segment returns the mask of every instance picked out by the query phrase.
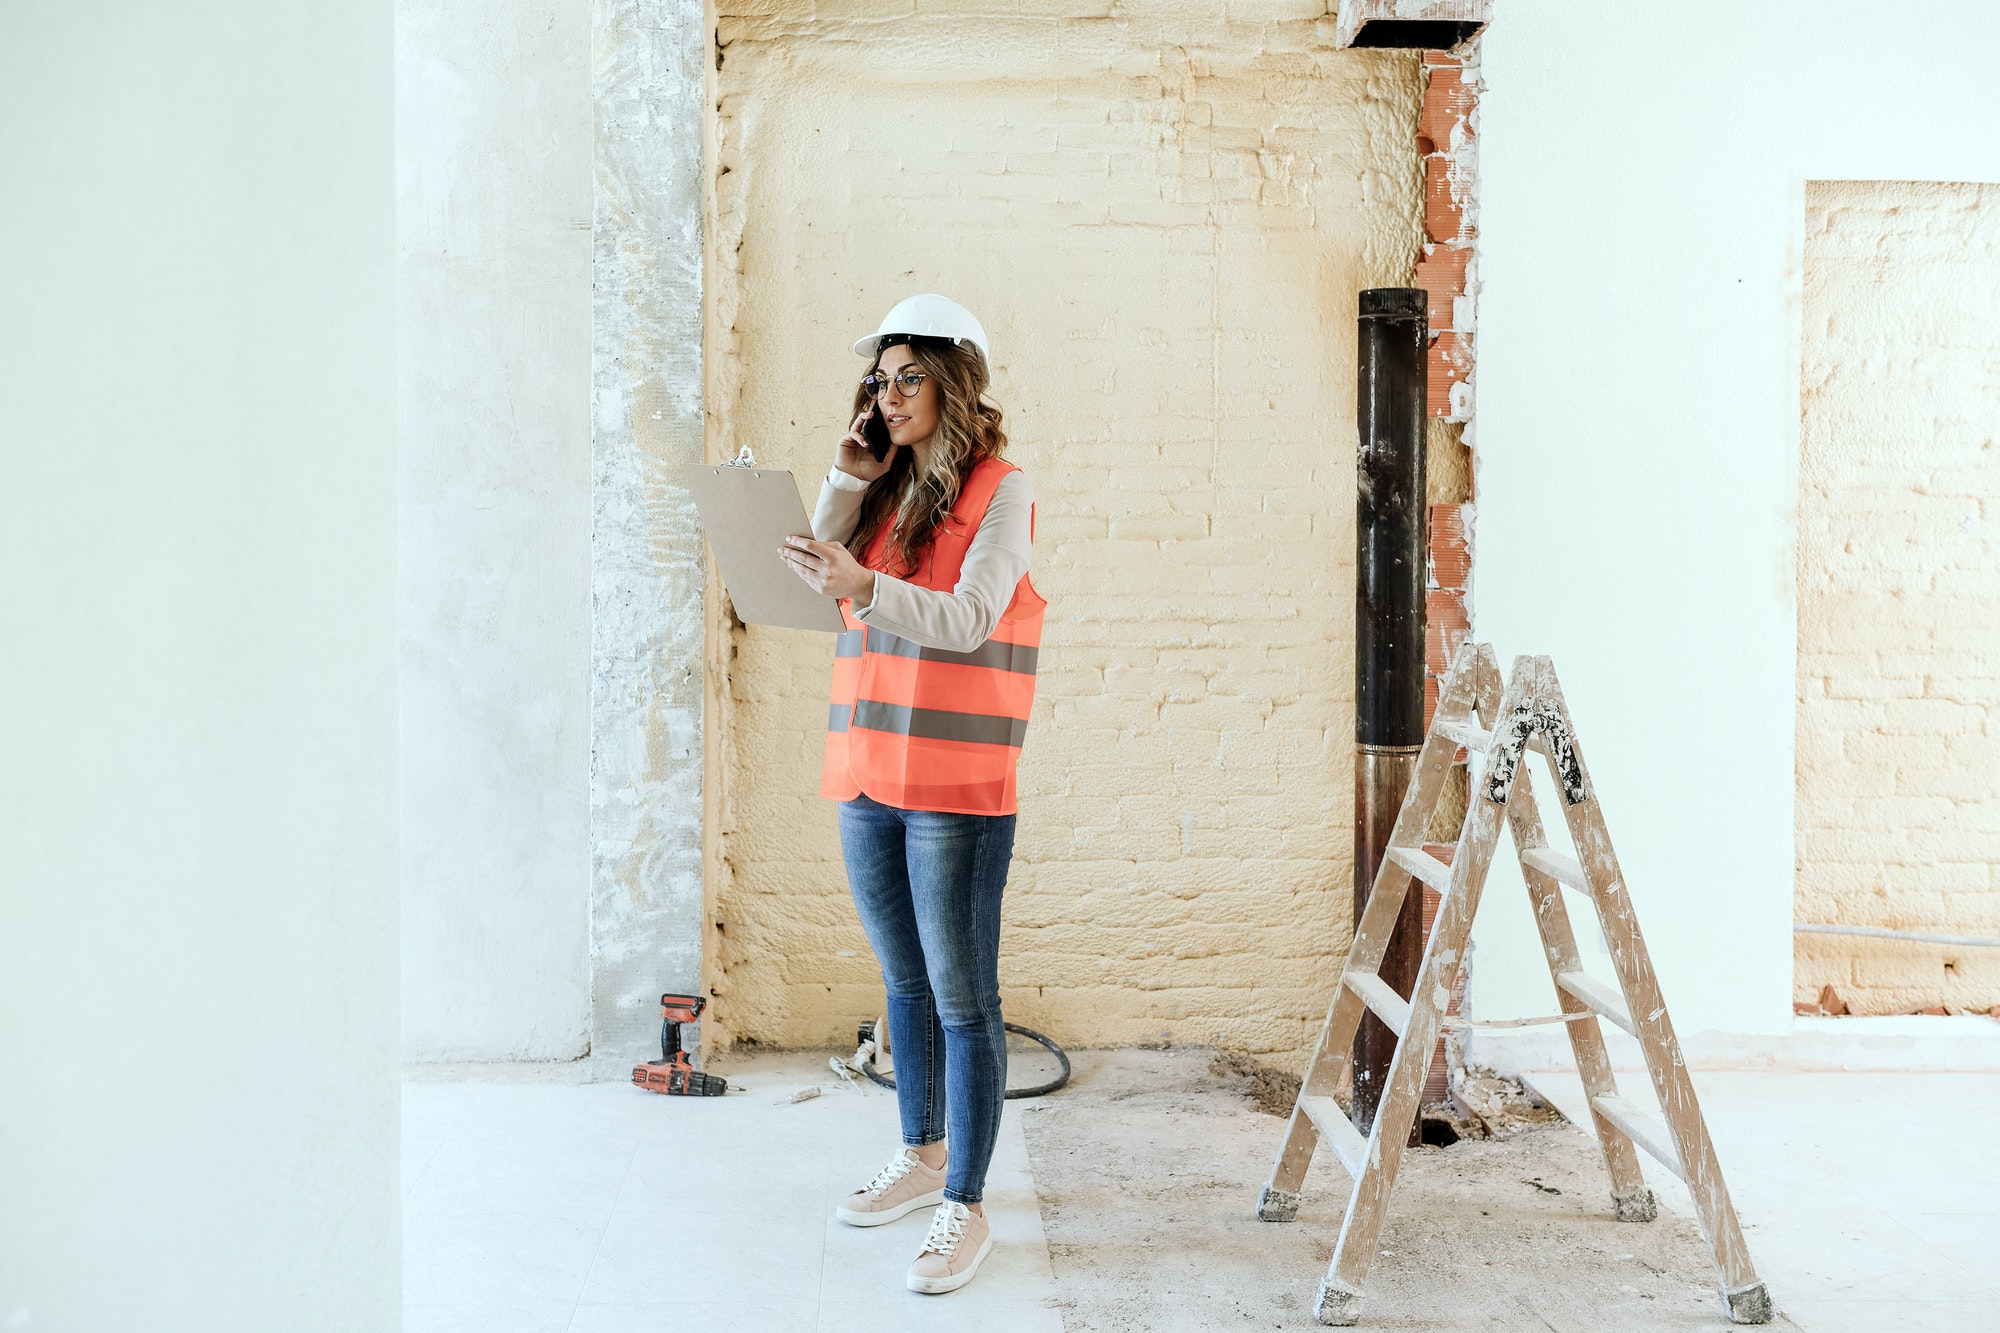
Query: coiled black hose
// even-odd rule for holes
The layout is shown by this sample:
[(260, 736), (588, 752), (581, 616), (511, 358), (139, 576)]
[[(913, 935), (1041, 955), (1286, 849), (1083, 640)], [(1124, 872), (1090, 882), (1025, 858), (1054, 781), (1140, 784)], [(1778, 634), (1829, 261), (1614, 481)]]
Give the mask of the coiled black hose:
[[(1056, 1091), (1065, 1085), (1071, 1076), (1071, 1066), (1065, 1052), (1050, 1038), (1043, 1034), (1013, 1023), (1003, 1023), (1005, 1031), (1033, 1040), (1051, 1052), (1059, 1063), (1060, 1070), (1056, 1077), (1045, 1083), (1025, 1088), (1009, 1088), (1005, 1093), (1006, 1100), (1038, 1097)], [(862, 1071), (873, 1083), (893, 1090), (896, 1086), (893, 1077), (883, 1075), (875, 1069), (873, 1052), (861, 1066)], [(874, 1041), (874, 1023), (865, 1024), (860, 1034), (864, 1043)]]

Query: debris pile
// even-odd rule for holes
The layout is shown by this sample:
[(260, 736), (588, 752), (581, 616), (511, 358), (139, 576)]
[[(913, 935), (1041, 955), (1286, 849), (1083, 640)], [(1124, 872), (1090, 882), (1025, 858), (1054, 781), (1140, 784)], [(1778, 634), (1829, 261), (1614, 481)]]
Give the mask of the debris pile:
[[(1564, 1122), (1562, 1113), (1516, 1080), (1476, 1067), (1454, 1069), (1450, 1097), (1422, 1109), (1425, 1142), (1448, 1143), (1461, 1139), (1507, 1138), (1522, 1130)], [(1300, 1077), (1237, 1052), (1217, 1051), (1209, 1061), (1208, 1072), (1219, 1078), (1240, 1081), (1237, 1090), (1261, 1113), (1282, 1118), (1290, 1116), (1301, 1085)], [(1451, 1131), (1446, 1134), (1432, 1122)]]
[(1260, 1112), (1277, 1117), (1289, 1117), (1301, 1086), (1301, 1078), (1239, 1053), (1217, 1050), (1209, 1064), (1209, 1073), (1221, 1078), (1245, 1080), (1240, 1091)]
[(1500, 1075), (1489, 1069), (1469, 1067), (1454, 1080), (1451, 1109), (1476, 1120), (1484, 1132), (1459, 1137), (1488, 1137), (1504, 1139), (1526, 1130), (1562, 1123), (1566, 1120), (1561, 1112), (1518, 1080)]

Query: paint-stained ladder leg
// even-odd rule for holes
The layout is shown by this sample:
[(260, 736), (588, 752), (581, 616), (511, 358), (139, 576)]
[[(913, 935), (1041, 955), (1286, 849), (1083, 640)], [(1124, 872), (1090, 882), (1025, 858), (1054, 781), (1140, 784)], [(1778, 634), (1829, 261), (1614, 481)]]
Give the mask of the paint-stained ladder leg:
[[(1449, 998), (1463, 963), (1465, 946), (1500, 832), (1505, 806), (1477, 797), (1471, 802), (1454, 857), (1452, 882), (1443, 894), (1411, 1002), (1409, 1018), (1390, 1068), (1388, 1085), (1369, 1139), (1368, 1161), (1354, 1187), (1333, 1256), (1319, 1290), (1314, 1313), (1323, 1325), (1353, 1325), (1360, 1316), (1363, 1283), (1375, 1256), (1386, 1211)], [(1516, 694), (1511, 684), (1502, 702), (1501, 716)], [(1496, 733), (1495, 748), (1507, 742)]]
[[(1517, 849), (1523, 856), (1522, 867), (1552, 977), (1584, 969), (1565, 907), (1561, 886), (1550, 876), (1526, 863), (1525, 852), (1548, 845), (1534, 797), (1528, 769), (1518, 773), (1507, 811)], [(1625, 1133), (1593, 1109), (1593, 1122), (1611, 1180), (1614, 1215), (1621, 1221), (1649, 1222), (1657, 1218), (1657, 1200), (1645, 1182), (1637, 1151)], [(1616, 1096), (1616, 1086), (1600, 1024), (1594, 1019), (1564, 1023), (1587, 1097)], [(1591, 1013), (1584, 1002), (1557, 984), (1556, 990), (1563, 1013)]]
[[(1548, 846), (1528, 768), (1519, 769), (1508, 805), (1508, 821), (1553, 976), (1583, 968), (1558, 883), (1526, 862), (1528, 851)], [(1624, 1132), (1593, 1110), (1593, 1121), (1612, 1182), (1614, 1215), (1621, 1221), (1653, 1221), (1657, 1216), (1657, 1200), (1645, 1182), (1637, 1151)], [(1601, 1028), (1595, 1020), (1564, 1023), (1588, 1097), (1616, 1094), (1616, 1086)], [(1499, 713), (1498, 665), (1490, 645), (1480, 645), (1490, 664), (1490, 676), (1495, 683), (1481, 694), (1477, 707), (1490, 724), (1497, 724)], [(1588, 1007), (1559, 985), (1555, 987), (1563, 1013), (1588, 1012)]]
[(1585, 875), (1656, 1092), (1714, 1258), (1724, 1308), (1733, 1322), (1754, 1324), (1768, 1322), (1774, 1313), (1769, 1295), (1757, 1277), (1658, 984), (1606, 827), (1555, 673), (1547, 657), (1517, 659), (1515, 683), (1526, 680), (1537, 697), (1550, 701), (1570, 744), (1569, 762), (1574, 764), (1586, 796), (1566, 806), (1565, 817)]
[[(1558, 882), (1527, 862), (1528, 852), (1548, 846), (1527, 768), (1518, 772), (1518, 789), (1510, 798), (1508, 812), (1510, 827), (1553, 977), (1584, 970)], [(1621, 1221), (1649, 1222), (1657, 1218), (1657, 1199), (1644, 1181), (1642, 1165), (1630, 1138), (1593, 1108), (1593, 1121), (1611, 1180), (1614, 1215)], [(1564, 1023), (1588, 1098), (1616, 1095), (1616, 1084), (1599, 1022), (1591, 1021)], [(1572, 778), (1566, 794), (1579, 792), (1584, 781), (1572, 747), (1566, 746), (1564, 766)], [(1589, 1007), (1559, 984), (1555, 987), (1563, 1013), (1587, 1012)], [(1497, 690), (1479, 699), (1482, 712), (1497, 718)]]
[[(1410, 881), (1407, 871), (1385, 858), (1360, 923), (1301, 1086), (1301, 1095), (1332, 1095), (1341, 1083), (1364, 1008), (1362, 1000), (1344, 982), (1346, 968), (1373, 972), (1378, 968)], [(1309, 1117), (1296, 1104), (1271, 1176), (1259, 1195), (1257, 1214), (1262, 1221), (1295, 1221), (1303, 1181), (1319, 1136)], [(1390, 846), (1417, 840), (1429, 826), (1456, 751), (1456, 744), (1443, 737), (1434, 726), (1426, 741), (1391, 836)], [(1435, 716), (1468, 720), (1476, 688), (1476, 657), (1471, 644), (1463, 645), (1442, 687)]]

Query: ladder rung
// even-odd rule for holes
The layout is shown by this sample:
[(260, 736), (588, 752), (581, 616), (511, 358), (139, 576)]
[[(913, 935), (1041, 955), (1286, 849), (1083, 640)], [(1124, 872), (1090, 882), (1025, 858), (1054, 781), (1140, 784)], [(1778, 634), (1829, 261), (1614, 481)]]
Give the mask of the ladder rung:
[(1359, 1180), (1368, 1152), (1368, 1143), (1333, 1097), (1321, 1095), (1300, 1095), (1298, 1104), (1333, 1149), (1352, 1179)]
[(1688, 1177), (1667, 1135), (1659, 1132), (1660, 1126), (1623, 1097), (1612, 1095), (1599, 1095), (1588, 1099), (1592, 1108), (1685, 1182)]
[(1420, 881), (1442, 892), (1446, 891), (1451, 881), (1451, 867), (1418, 847), (1399, 847), (1393, 846), (1388, 849), (1388, 855)]
[(1468, 722), (1438, 721), (1435, 727), (1440, 733), (1464, 747), (1470, 752), (1484, 754), (1490, 746), (1491, 734)]
[(1521, 855), (1523, 860), (1530, 867), (1554, 878), (1561, 883), (1588, 893), (1589, 887), (1581, 866), (1575, 859), (1546, 847), (1529, 849)]
[(1584, 972), (1571, 971), (1560, 973), (1555, 977), (1558, 986), (1582, 1002), (1594, 1012), (1608, 1019), (1629, 1034), (1637, 1036), (1636, 1027), (1631, 1015), (1621, 996), (1609, 986)]
[(1345, 983), (1390, 1030), (1400, 1039), (1408, 1024), (1409, 1006), (1378, 974), (1370, 972), (1347, 972), (1344, 977)]

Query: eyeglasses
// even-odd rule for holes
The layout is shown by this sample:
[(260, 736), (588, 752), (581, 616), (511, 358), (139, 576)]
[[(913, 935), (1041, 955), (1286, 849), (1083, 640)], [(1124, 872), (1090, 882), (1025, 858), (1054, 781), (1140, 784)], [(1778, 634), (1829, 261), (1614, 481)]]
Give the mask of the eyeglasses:
[(927, 377), (925, 373), (907, 369), (891, 376), (879, 371), (872, 372), (860, 382), (872, 397), (879, 399), (885, 395), (892, 382), (904, 397), (914, 397)]

